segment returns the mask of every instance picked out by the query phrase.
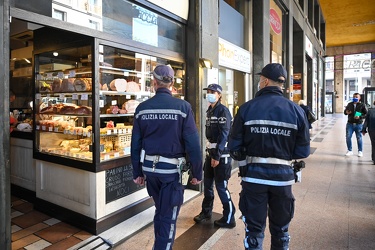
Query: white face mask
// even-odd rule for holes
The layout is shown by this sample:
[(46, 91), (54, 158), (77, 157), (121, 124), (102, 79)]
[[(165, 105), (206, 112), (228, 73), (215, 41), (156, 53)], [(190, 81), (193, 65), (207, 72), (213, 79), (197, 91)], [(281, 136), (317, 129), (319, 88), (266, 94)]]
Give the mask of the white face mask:
[(214, 94), (207, 94), (206, 98), (209, 103), (215, 103), (216, 101), (216, 95)]

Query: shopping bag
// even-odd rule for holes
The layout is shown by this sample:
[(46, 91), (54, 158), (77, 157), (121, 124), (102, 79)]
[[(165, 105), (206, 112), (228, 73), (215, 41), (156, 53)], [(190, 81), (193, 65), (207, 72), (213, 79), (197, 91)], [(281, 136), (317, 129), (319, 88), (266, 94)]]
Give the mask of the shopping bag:
[(308, 120), (310, 124), (314, 123), (317, 119), (315, 115), (312, 111), (309, 110), (308, 113)]

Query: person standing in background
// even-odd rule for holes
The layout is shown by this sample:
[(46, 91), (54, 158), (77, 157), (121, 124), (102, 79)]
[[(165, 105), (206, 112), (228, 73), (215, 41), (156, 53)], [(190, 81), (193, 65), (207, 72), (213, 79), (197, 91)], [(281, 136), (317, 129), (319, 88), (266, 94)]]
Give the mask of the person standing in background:
[[(306, 105), (305, 101), (301, 99), (298, 103), (300, 107), (304, 110), (305, 113), (307, 118), (309, 117), (309, 114), (310, 110), (309, 106)], [(312, 129), (312, 125), (309, 121), (309, 129)]]
[[(371, 143), (371, 158), (373, 162), (374, 166), (375, 164), (375, 108), (371, 108), (373, 109), (369, 109), (367, 114), (366, 115), (362, 130), (362, 135), (365, 135), (368, 131), (370, 139)], [(374, 106), (375, 104), (375, 100), (373, 104)]]
[(292, 167), (292, 160), (306, 158), (310, 153), (310, 138), (307, 118), (302, 109), (296, 104), (283, 96), (282, 86), (288, 78), (286, 70), (281, 64), (272, 63), (265, 66), (260, 73), (259, 90), (256, 94), (255, 98), (241, 105), (230, 130), (228, 146), (233, 159), (239, 161), (239, 174), (242, 181), (239, 205), (245, 225), (245, 236), (244, 243), (245, 249), (259, 250), (263, 249), (264, 232), (268, 215), (271, 238), (271, 249), (288, 250), (290, 238), (288, 228), (294, 214), (294, 197), (292, 191), (292, 185), (296, 181), (294, 169)]
[[(12, 132), (15, 127), (16, 126), (18, 121), (17, 120), (14, 116), (12, 112), (10, 112), (10, 132)], [(11, 103), (15, 101), (16, 97), (14, 93), (10, 90), (9, 95), (9, 102)]]
[(349, 103), (344, 110), (344, 114), (348, 116), (348, 120), (346, 126), (346, 137), (347, 151), (345, 155), (349, 156), (353, 155), (351, 138), (354, 131), (356, 135), (357, 144), (358, 148), (358, 157), (363, 157), (363, 150), (362, 131), (363, 125), (362, 123), (367, 113), (367, 110), (364, 103), (360, 102), (361, 97), (359, 93), (353, 93), (353, 101)]
[(221, 219), (213, 221), (215, 226), (227, 228), (232, 228), (236, 226), (235, 217), (235, 207), (232, 201), (230, 193), (228, 189), (228, 181), (231, 176), (231, 160), (227, 146), (227, 141), (232, 119), (229, 109), (221, 103), (222, 91), (222, 87), (217, 84), (211, 84), (202, 90), (207, 90), (207, 99), (210, 105), (206, 113), (206, 137), (207, 141), (206, 150), (206, 157), (204, 165), (204, 197), (200, 214), (194, 217), (194, 222), (199, 223), (211, 219), (214, 200), (214, 183), (223, 208), (223, 216)]
[(131, 158), (133, 169), (133, 182), (140, 185), (146, 184), (147, 192), (153, 199), (155, 204), (154, 227), (154, 233), (155, 239), (153, 249), (158, 250), (172, 249), (175, 237), (177, 217), (183, 202), (184, 186), (182, 185), (181, 170), (186, 163), (186, 156), (191, 164), (192, 178), (190, 182), (194, 186), (202, 181), (202, 156), (198, 132), (194, 119), (194, 115), (190, 103), (172, 96), (171, 90), (174, 80), (174, 70), (168, 65), (157, 65), (153, 72), (153, 87), (156, 93), (153, 97), (139, 104), (135, 111), (131, 142)]

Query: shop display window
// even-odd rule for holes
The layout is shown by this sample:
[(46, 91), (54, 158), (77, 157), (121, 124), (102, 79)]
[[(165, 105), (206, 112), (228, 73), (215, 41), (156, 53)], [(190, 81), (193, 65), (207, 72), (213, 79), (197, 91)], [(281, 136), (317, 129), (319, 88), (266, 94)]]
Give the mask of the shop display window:
[[(175, 83), (171, 90), (173, 95), (177, 98), (184, 98), (183, 64), (102, 44), (99, 44), (97, 50), (93, 50), (91, 45), (55, 50), (35, 54), (35, 98), (34, 102), (35, 124), (35, 152), (34, 157), (76, 167), (77, 166), (88, 169), (98, 169), (98, 165), (102, 164), (108, 166), (108, 162), (130, 156), (130, 149), (133, 119), (136, 107), (142, 102), (150, 98), (154, 95), (152, 70), (159, 64), (169, 64), (175, 71)], [(76, 160), (82, 163), (77, 165)], [(61, 156), (64, 160), (60, 160)]]

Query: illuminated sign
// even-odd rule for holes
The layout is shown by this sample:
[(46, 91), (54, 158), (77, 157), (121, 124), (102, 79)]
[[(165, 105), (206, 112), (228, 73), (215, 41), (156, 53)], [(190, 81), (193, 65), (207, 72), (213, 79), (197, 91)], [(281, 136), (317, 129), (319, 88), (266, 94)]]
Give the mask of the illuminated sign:
[(235, 69), (243, 72), (250, 73), (251, 69), (251, 57), (250, 52), (227, 41), (223, 39), (219, 38), (219, 65), (232, 69)]

